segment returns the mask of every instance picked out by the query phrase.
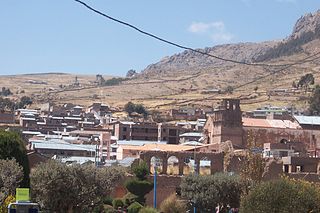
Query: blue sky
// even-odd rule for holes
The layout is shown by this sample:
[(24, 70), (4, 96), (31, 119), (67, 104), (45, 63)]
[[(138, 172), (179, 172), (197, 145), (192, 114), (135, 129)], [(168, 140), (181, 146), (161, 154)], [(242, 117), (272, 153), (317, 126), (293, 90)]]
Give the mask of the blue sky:
[[(93, 13), (72, 0), (0, 0), (0, 75), (47, 72), (63, 72), (83, 74), (99, 74), (124, 76), (129, 69), (142, 70), (148, 65), (156, 62), (165, 56), (180, 52), (181, 50), (140, 34), (127, 27), (118, 24)], [(86, 0), (87, 3), (109, 15), (130, 23), (142, 29), (174, 42), (194, 48), (210, 47), (218, 44), (242, 42), (256, 42), (268, 40), (281, 39), (290, 34), (293, 26), (298, 18), (307, 13), (317, 11), (320, 7), (320, 0), (192, 0), (163, 0), (159, 1), (141, 0), (131, 1), (119, 0), (115, 1), (101, 0)]]

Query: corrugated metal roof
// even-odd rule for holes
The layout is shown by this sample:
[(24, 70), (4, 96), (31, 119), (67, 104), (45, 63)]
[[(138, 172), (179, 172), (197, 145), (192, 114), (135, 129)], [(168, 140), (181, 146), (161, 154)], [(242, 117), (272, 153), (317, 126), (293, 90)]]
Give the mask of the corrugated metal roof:
[(180, 135), (178, 136), (180, 137), (201, 137), (204, 135), (200, 132), (186, 132), (188, 133), (184, 133)]
[(70, 156), (72, 157), (62, 158), (59, 160), (63, 163), (68, 163), (72, 162), (73, 163), (83, 164), (87, 162), (95, 162), (96, 158), (95, 160), (95, 157), (84, 157), (74, 156)]
[(181, 145), (188, 146), (201, 146), (204, 144), (196, 141), (188, 141), (184, 143), (181, 143)]
[(296, 129), (300, 128), (300, 125), (289, 120), (278, 120), (266, 119), (248, 118), (242, 118), (243, 124), (243, 126), (251, 127), (255, 127), (274, 128), (285, 128)]
[(194, 148), (191, 146), (176, 145), (170, 144), (146, 144), (142, 146), (140, 146), (124, 145), (120, 145), (119, 148), (121, 147), (123, 149), (129, 150), (146, 151), (184, 151), (191, 150)]
[(320, 125), (320, 116), (301, 116), (295, 115), (294, 118), (296, 119), (299, 124), (308, 125)]
[(167, 142), (166, 141), (162, 141), (158, 142), (159, 141), (154, 141), (138, 140), (128, 140), (130, 141), (124, 140), (118, 140), (117, 143), (119, 145), (127, 145), (138, 146), (142, 146), (146, 144), (167, 144)]
[(75, 150), (86, 151), (95, 152), (96, 150), (96, 145), (86, 145), (82, 144), (82, 145), (77, 144), (61, 143), (43, 142), (36, 142), (34, 141), (30, 143), (32, 143), (32, 147), (33, 147), (36, 149), (48, 149), (65, 150)]

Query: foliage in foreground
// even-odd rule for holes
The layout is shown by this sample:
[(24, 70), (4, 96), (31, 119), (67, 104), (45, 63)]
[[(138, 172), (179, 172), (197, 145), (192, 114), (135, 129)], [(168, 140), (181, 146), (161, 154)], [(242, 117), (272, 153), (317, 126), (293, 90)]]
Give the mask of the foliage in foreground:
[(242, 191), (242, 185), (239, 177), (235, 176), (230, 176), (226, 174), (221, 174), (217, 173), (219, 174), (205, 176), (191, 175), (187, 176), (182, 179), (181, 188), (182, 197), (188, 200), (191, 204), (196, 206), (198, 209), (198, 211), (205, 212), (214, 212), (216, 207), (219, 206), (221, 211), (219, 212), (225, 212), (227, 207), (228, 206), (236, 208), (240, 206), (240, 198)]
[(159, 212), (155, 209), (151, 207), (144, 207), (146, 208), (142, 208), (139, 212), (140, 213), (157, 213)]
[(136, 202), (132, 203), (128, 208), (128, 213), (139, 213), (140, 209), (144, 208), (143, 207), (140, 203)]
[(101, 205), (105, 196), (109, 196), (111, 191), (124, 176), (124, 171), (120, 168), (116, 167), (96, 168), (91, 165), (87, 166), (75, 165), (69, 166), (53, 161), (49, 161), (49, 162), (41, 164), (31, 173), (31, 186), (33, 198), (45, 209), (54, 212), (67, 212), (71, 210), (75, 212), (88, 212), (95, 207)]
[(160, 207), (161, 211), (161, 212), (168, 213), (166, 212), (175, 213), (185, 213), (187, 209), (186, 205), (182, 201), (178, 200), (175, 194), (172, 194), (162, 202)]
[(299, 180), (292, 180), (286, 178), (275, 181), (262, 183), (255, 188), (245, 197), (241, 201), (241, 205), (240, 212), (270, 213), (276, 213), (281, 212), (286, 213), (293, 212), (297, 213), (316, 212), (320, 212), (320, 191), (319, 187), (311, 183)]
[(23, 170), (24, 177), (20, 185), (23, 187), (29, 187), (29, 165), (26, 150), (24, 143), (22, 139), (18, 133), (14, 132), (0, 130), (0, 159), (15, 159), (17, 163), (22, 166)]
[(0, 204), (10, 195), (14, 195), (15, 193), (16, 188), (19, 187), (20, 182), (23, 180), (23, 169), (14, 159), (12, 160), (0, 160)]
[(153, 188), (153, 183), (147, 180), (147, 175), (149, 174), (149, 170), (145, 162), (141, 161), (138, 165), (134, 166), (133, 166), (132, 170), (135, 174), (135, 178), (128, 180), (125, 184), (126, 189), (132, 194), (137, 196), (136, 201), (143, 205), (145, 202), (145, 195), (150, 192)]

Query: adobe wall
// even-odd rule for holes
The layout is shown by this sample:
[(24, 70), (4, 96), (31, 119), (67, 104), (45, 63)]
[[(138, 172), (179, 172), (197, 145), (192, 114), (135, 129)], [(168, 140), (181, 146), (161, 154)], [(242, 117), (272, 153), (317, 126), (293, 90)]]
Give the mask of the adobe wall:
[[(180, 185), (182, 177), (178, 176), (170, 176), (164, 175), (160, 175), (158, 176), (157, 177), (157, 207), (160, 207), (161, 203), (168, 197), (172, 194), (175, 193), (176, 193), (176, 188)], [(154, 190), (153, 190), (147, 194), (146, 197), (146, 204), (149, 206), (153, 206), (153, 196)], [(149, 178), (153, 183), (153, 176), (150, 176)]]
[[(174, 193), (176, 193), (176, 188), (180, 185), (182, 177), (178, 176), (157, 175), (157, 206), (159, 207), (163, 201), (164, 200), (169, 196)], [(111, 195), (114, 198), (122, 198), (127, 192), (126, 188), (121, 184), (121, 185), (116, 186)], [(151, 206), (153, 206), (153, 196), (154, 190), (152, 189), (146, 196), (146, 205)], [(122, 183), (126, 183), (125, 182), (134, 177), (126, 177), (124, 181), (120, 182)], [(149, 176), (148, 178), (153, 184), (153, 176)]]
[(284, 139), (293, 141), (297, 141), (305, 143), (307, 148), (314, 148), (314, 143), (319, 150), (320, 146), (320, 131), (314, 130), (294, 129), (272, 128), (249, 127), (243, 127), (244, 131), (243, 138), (244, 136), (244, 140), (246, 143), (248, 139), (248, 135), (251, 133), (255, 139), (257, 143), (257, 145), (263, 147), (263, 143), (277, 143)]
[[(153, 157), (155, 157), (161, 160), (162, 165), (162, 169), (161, 174), (167, 174), (168, 166), (168, 159), (171, 157), (176, 157), (178, 160), (178, 175), (184, 175), (184, 168), (186, 159), (194, 159), (197, 166), (198, 165), (200, 165), (200, 161), (203, 160), (209, 160), (210, 162), (210, 174), (213, 174), (217, 172), (223, 172), (223, 153), (200, 152), (174, 152), (154, 151), (149, 151), (140, 154), (140, 158), (146, 162), (151, 172), (152, 170), (151, 166), (151, 161)], [(196, 167), (196, 171), (199, 175), (199, 171), (200, 167), (198, 166)]]

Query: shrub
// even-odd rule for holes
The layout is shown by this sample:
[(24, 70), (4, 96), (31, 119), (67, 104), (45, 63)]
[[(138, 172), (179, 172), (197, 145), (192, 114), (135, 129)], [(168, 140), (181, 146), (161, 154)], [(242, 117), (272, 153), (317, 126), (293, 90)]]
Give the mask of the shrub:
[(107, 213), (116, 213), (119, 212), (112, 207), (114, 206), (109, 205), (105, 205), (104, 208), (104, 212)]
[(113, 207), (114, 209), (118, 209), (118, 207), (123, 207), (124, 205), (123, 201), (121, 200), (123, 199), (115, 199), (112, 201)]
[(146, 163), (147, 162), (141, 161), (138, 165), (134, 165), (132, 168), (132, 170), (136, 177), (140, 180), (146, 180), (147, 176), (148, 174), (149, 176), (149, 169)]
[(287, 178), (271, 182), (265, 182), (259, 185), (251, 191), (250, 191), (248, 195), (241, 200), (241, 205), (240, 212), (255, 212), (259, 213), (280, 212), (293, 212), (297, 213), (314, 212), (320, 212), (320, 195), (318, 187), (311, 183), (299, 180), (291, 180)]
[(111, 197), (107, 196), (102, 198), (102, 203), (108, 205), (112, 205), (112, 203), (113, 199)]
[(202, 176), (196, 175), (189, 175), (182, 179), (181, 186), (181, 193), (182, 197), (188, 200), (190, 204), (194, 205), (194, 203), (201, 212), (213, 212), (219, 205), (222, 212), (226, 210), (227, 206), (235, 207), (239, 207), (240, 203), (240, 198), (242, 191), (242, 183), (237, 176), (229, 176), (225, 174), (221, 174), (217, 173), (219, 174)]
[(133, 203), (138, 199), (138, 196), (135, 195), (129, 192), (129, 193), (126, 194), (122, 199), (124, 203), (125, 206), (129, 206)]
[(143, 204), (145, 203), (145, 198), (143, 197), (153, 189), (153, 183), (150, 182), (146, 180), (142, 180), (131, 179), (133, 180), (128, 180), (125, 184), (125, 186), (129, 192), (130, 192), (133, 194), (138, 196), (137, 201)]
[(27, 154), (24, 142), (21, 137), (17, 132), (0, 130), (0, 159), (12, 159), (14, 158), (18, 164), (19, 164), (23, 167), (23, 171), (24, 177), (20, 185), (20, 187), (29, 187), (29, 174), (30, 172)]
[(183, 202), (178, 200), (175, 194), (172, 194), (161, 203), (160, 208), (162, 212), (169, 213), (185, 213), (186, 211), (186, 206)]
[(155, 209), (150, 207), (144, 207), (146, 208), (142, 208), (139, 212), (140, 213), (157, 213), (159, 212)]
[(93, 207), (101, 205), (104, 197), (109, 196), (111, 192), (116, 185), (122, 178), (124, 174), (123, 169), (116, 167), (97, 168), (91, 165), (85, 166), (79, 164), (70, 166), (54, 161), (48, 161), (50, 162), (39, 164), (31, 173), (31, 193), (34, 200), (35, 201), (41, 204), (41, 206), (51, 212), (56, 212), (60, 211), (67, 212), (71, 209), (75, 212), (88, 212)]
[(138, 213), (139, 212), (142, 207), (143, 209), (143, 207), (140, 203), (136, 202), (132, 203), (128, 208), (128, 213)]

